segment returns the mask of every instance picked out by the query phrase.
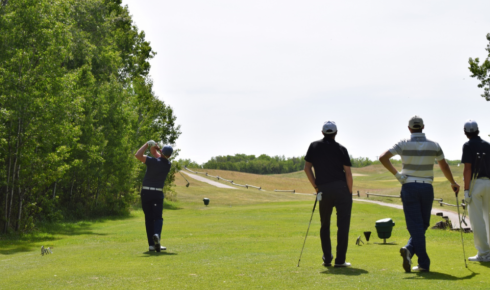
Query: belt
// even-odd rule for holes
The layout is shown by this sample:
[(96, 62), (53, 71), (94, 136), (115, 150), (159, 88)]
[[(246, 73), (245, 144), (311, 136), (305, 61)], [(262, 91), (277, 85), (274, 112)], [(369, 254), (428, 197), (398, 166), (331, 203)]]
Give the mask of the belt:
[(163, 191), (163, 188), (158, 188), (143, 186), (142, 189), (148, 190), (159, 191)]
[(413, 177), (408, 177), (404, 183), (419, 183), (432, 184), (433, 181), (432, 180), (427, 178)]
[(490, 180), (490, 178), (486, 177), (481, 177), (476, 179), (485, 180)]

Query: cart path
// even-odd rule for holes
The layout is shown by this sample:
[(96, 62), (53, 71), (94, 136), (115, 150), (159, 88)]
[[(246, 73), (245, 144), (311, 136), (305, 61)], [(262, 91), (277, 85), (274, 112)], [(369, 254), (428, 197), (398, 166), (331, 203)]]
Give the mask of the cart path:
[[(460, 227), (459, 223), (458, 214), (451, 211), (444, 210), (439, 208), (433, 208), (431, 212), (432, 215), (436, 215), (436, 213), (442, 212), (445, 217), (446, 215), (450, 219), (454, 229), (459, 229)], [(237, 189), (231, 186), (207, 179), (207, 178), (183, 171), (181, 172), (196, 180), (207, 183), (214, 186), (221, 188), (232, 189)], [(367, 202), (398, 209), (403, 210), (403, 206), (401, 205), (382, 202), (378, 201), (354, 198), (353, 200), (356, 201)], [(465, 218), (467, 226), (463, 224), (463, 228), (471, 228), (469, 217)], [(431, 225), (432, 227), (435, 223), (443, 220), (442, 217), (438, 217), (438, 219), (432, 221)], [(313, 193), (294, 193), (301, 195), (316, 195)]]
[(222, 184), (218, 182), (210, 180), (204, 177), (199, 176), (194, 174), (183, 171), (179, 171), (181, 172), (196, 180), (207, 183), (216, 187), (230, 189), (235, 189), (237, 188), (228, 185)]
[[(458, 218), (458, 214), (450, 211), (445, 210), (438, 208), (433, 208), (431, 212), (432, 215), (436, 215), (436, 213), (442, 212), (444, 216), (448, 216), (449, 220), (450, 219), (453, 226), (453, 229), (459, 229), (460, 227)], [(399, 209), (403, 210), (403, 206), (402, 205), (386, 203), (378, 201), (359, 199), (354, 199), (352, 200), (357, 201), (373, 203), (380, 205)], [(463, 228), (471, 228), (469, 217), (466, 217), (465, 220), (467, 224), (467, 226), (463, 224)], [(443, 220), (442, 217), (437, 217), (437, 220), (432, 220), (431, 223), (430, 227), (432, 227), (435, 223)]]
[[(436, 215), (437, 213), (442, 212), (444, 216), (448, 216), (449, 220), (450, 219), (453, 226), (453, 229), (459, 229), (460, 227), (459, 223), (458, 214), (454, 212), (438, 208), (434, 208), (430, 211), (432, 215)], [(398, 209), (403, 210), (403, 206), (401, 205), (388, 203), (377, 201), (372, 200), (362, 199), (353, 198), (354, 201), (358, 201), (371, 203), (378, 204), (378, 205), (390, 207)], [(468, 216), (465, 219), (467, 225), (462, 224), (464, 229), (465, 228), (470, 228), (471, 230), (470, 220)], [(442, 217), (437, 217), (437, 220), (432, 220), (430, 227), (434, 226), (436, 222), (443, 221)], [(316, 195), (313, 193), (296, 193), (294, 194), (307, 195)]]

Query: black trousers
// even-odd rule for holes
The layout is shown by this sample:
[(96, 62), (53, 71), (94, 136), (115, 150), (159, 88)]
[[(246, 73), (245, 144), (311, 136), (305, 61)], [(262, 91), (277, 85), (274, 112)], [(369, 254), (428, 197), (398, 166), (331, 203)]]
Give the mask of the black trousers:
[(163, 216), (162, 218), (164, 196), (162, 192), (147, 190), (141, 190), (141, 196), (142, 208), (144, 212), (145, 216), (145, 223), (148, 242), (150, 246), (154, 246), (153, 238), (152, 238), (154, 234), (158, 234), (160, 238), (163, 224)]
[(352, 196), (345, 181), (337, 181), (318, 186), (321, 193), (322, 191), (322, 199), (320, 202), (320, 212), (321, 224), (320, 235), (323, 253), (323, 261), (330, 264), (333, 258), (331, 245), (330, 232), (330, 227), (331, 215), (334, 207), (336, 208), (337, 220), (337, 247), (335, 264), (341, 264), (345, 263), (348, 244), (348, 239), (352, 207)]

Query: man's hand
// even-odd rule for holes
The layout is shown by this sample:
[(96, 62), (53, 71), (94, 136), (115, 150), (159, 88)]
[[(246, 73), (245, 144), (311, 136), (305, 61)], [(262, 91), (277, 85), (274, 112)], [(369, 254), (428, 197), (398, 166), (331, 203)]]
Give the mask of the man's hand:
[(395, 176), (399, 182), (403, 185), (405, 182), (407, 178), (407, 175), (402, 174), (399, 172), (398, 171), (395, 175)]
[(469, 190), (465, 190), (464, 193), (464, 199), (467, 205), (468, 204), (471, 202), (471, 198), (469, 194)]
[(459, 190), (460, 190), (460, 186), (456, 183), (452, 183), (451, 186), (452, 190), (454, 191), (456, 196), (458, 196)]
[(158, 144), (154, 141), (152, 139), (151, 141), (150, 139), (147, 143), (150, 148), (156, 145)]

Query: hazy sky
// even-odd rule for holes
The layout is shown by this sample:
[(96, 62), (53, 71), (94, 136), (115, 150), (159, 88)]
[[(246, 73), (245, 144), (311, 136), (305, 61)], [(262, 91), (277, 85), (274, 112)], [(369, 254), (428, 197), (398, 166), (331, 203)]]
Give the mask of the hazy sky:
[(310, 143), (321, 138), (322, 124), (328, 120), (336, 121), (339, 130), (337, 141), (346, 146), (352, 156), (374, 158), (401, 139), (409, 136), (408, 119), (415, 114), (422, 116), (425, 122), (427, 137), (439, 143), (448, 159), (460, 159), (462, 146), (466, 139), (463, 133), (463, 124), (469, 117), (476, 120), (485, 139), (490, 139), (490, 103), (480, 96), (483, 91), (477, 87), (478, 81), (469, 76), (468, 57), (486, 58), (486, 34), (490, 32), (490, 1), (319, 1), (257, 0), (238, 1), (210, 0), (204, 1), (122, 0), (129, 8), (135, 23), (146, 35), (157, 55), (150, 64), (155, 93), (174, 109), (182, 134), (175, 145), (182, 150), (180, 156), (203, 163), (213, 156), (239, 153), (296, 156), (304, 155)]

